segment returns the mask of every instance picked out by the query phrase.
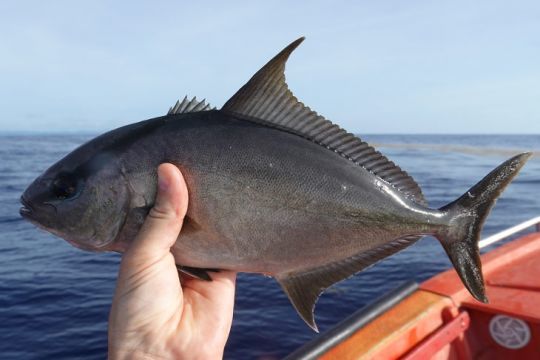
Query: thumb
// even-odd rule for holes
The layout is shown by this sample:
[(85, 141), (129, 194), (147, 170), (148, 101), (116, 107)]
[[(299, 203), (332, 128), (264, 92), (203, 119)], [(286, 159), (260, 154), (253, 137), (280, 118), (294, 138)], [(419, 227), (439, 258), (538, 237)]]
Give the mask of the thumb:
[(182, 223), (186, 213), (188, 204), (188, 194), (186, 185), (183, 177), (179, 169), (172, 164), (166, 163), (158, 166), (158, 185), (155, 203), (148, 215), (141, 229), (126, 253), (129, 257), (136, 257), (140, 261), (146, 259), (151, 261), (166, 254), (176, 241), (182, 227)]

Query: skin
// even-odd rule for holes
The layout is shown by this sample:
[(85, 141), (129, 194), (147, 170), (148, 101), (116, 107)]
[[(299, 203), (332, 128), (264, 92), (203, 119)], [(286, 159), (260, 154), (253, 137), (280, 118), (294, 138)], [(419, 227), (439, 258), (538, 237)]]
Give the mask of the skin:
[(211, 274), (213, 281), (208, 282), (186, 277), (179, 278), (171, 248), (175, 242), (181, 230), (188, 204), (188, 194), (185, 182), (180, 171), (173, 164), (163, 164), (158, 169), (158, 190), (155, 204), (149, 213), (140, 231), (124, 254), (122, 259), (115, 293), (109, 319), (109, 359), (216, 359), (222, 357), (225, 344), (231, 328), (234, 300), (236, 272), (226, 271)]

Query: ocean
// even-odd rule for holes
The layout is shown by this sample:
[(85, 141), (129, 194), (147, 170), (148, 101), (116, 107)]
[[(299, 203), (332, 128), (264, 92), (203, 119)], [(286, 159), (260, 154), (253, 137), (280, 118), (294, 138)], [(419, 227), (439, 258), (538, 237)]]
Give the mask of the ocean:
[[(120, 255), (111, 253), (89, 253), (76, 249), (63, 240), (37, 229), (19, 216), (19, 197), (28, 184), (45, 169), (64, 155), (93, 136), (89, 134), (44, 135), (13, 134), (0, 136), (0, 291), (0, 359), (105, 359), (107, 352), (107, 320), (117, 273)], [(431, 207), (439, 207), (454, 200), (506, 158), (521, 151), (536, 151), (535, 155), (501, 197), (485, 224), (482, 236), (487, 236), (540, 214), (540, 135), (370, 135), (362, 136), (415, 178), (420, 185)], [(225, 359), (280, 359), (317, 335), (299, 318), (273, 278), (239, 273), (233, 327), (225, 352)], [(327, 290), (318, 301), (315, 313), (319, 329), (323, 332), (350, 314), (392, 289), (410, 280), (420, 282), (451, 266), (446, 255), (435, 239), (427, 237), (408, 249)]]

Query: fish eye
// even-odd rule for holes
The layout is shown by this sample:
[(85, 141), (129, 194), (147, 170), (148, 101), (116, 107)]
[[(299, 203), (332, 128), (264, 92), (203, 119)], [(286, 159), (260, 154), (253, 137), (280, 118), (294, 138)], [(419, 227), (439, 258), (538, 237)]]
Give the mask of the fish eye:
[(52, 192), (57, 199), (62, 200), (71, 198), (77, 194), (77, 180), (72, 175), (68, 174), (61, 174), (52, 182)]

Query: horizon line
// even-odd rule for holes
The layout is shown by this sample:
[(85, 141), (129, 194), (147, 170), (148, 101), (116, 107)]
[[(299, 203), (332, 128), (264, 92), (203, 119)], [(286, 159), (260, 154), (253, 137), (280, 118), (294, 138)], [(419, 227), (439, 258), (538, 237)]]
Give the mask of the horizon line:
[[(365, 136), (376, 135), (386, 135), (390, 136), (401, 135), (419, 135), (423, 136), (438, 135), (461, 136), (497, 136), (502, 135), (509, 136), (539, 136), (540, 133), (504, 133), (500, 132), (494, 133), (472, 133), (446, 132), (448, 133), (440, 132), (405, 132), (401, 133), (383, 132), (368, 132), (364, 133), (358, 132), (351, 132), (352, 134)], [(90, 130), (85, 129), (81, 130), (0, 130), (0, 136), (13, 135), (86, 135), (103, 134), (115, 129), (101, 130)]]

